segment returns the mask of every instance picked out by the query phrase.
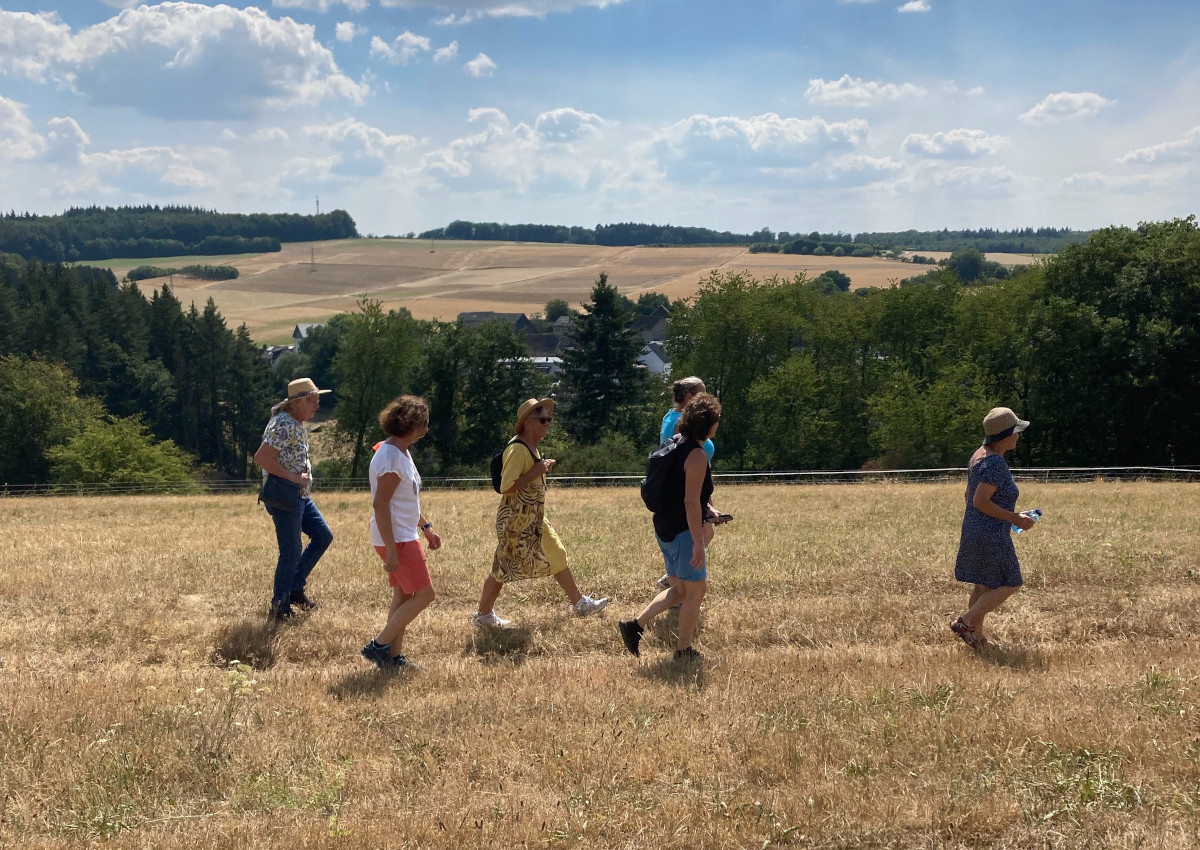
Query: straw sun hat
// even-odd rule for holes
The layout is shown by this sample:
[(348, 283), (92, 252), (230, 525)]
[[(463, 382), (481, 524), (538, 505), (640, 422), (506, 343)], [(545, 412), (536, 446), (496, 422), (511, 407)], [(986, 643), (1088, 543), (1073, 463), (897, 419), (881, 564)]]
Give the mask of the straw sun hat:
[(333, 390), (323, 389), (318, 389), (314, 381), (310, 378), (305, 377), (292, 380), (288, 385), (288, 397), (272, 407), (272, 413), (276, 413), (292, 401), (315, 394), (320, 395), (331, 393)]
[(1029, 426), (1030, 422), (1019, 418), (1009, 407), (998, 407), (990, 410), (984, 419), (985, 445), (997, 442), (1015, 433), (1021, 433)]
[(543, 407), (548, 415), (553, 413), (555, 406), (554, 400), (549, 398), (539, 400), (535, 398), (531, 398), (521, 404), (518, 411), (515, 429), (515, 433), (520, 433), (524, 423), (531, 413), (538, 407)]

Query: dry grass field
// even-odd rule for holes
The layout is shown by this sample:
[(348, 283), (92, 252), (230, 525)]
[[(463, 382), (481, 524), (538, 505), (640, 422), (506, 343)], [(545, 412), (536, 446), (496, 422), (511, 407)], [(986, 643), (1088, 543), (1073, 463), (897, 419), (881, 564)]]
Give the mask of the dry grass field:
[(950, 576), (962, 506), (962, 484), (718, 487), (716, 503), (738, 517), (721, 531), (710, 555), (710, 587), (697, 644), (706, 659), (691, 668), (670, 662), (670, 620), (648, 631), (640, 661), (622, 652), (615, 624), (645, 603), (662, 568), (645, 511), (631, 489), (551, 489), (549, 506), (583, 590), (614, 597), (606, 614), (574, 620), (551, 580), (513, 585), (496, 608), (516, 624), (498, 635), (473, 633), (468, 622), (490, 559), (494, 493), (430, 491), (422, 502), (446, 542), (429, 560), (439, 598), (411, 627), (405, 650), (417, 668), (390, 675), (370, 668), (357, 651), (380, 625), (389, 591), (366, 534), (367, 494), (316, 494), (337, 538), (309, 584), (323, 608), (274, 631), (264, 621), (275, 551), (269, 520), (249, 496), (9, 499), (0, 504), (3, 804), (0, 843), (13, 847), (246, 848), (457, 848), (1072, 847), (1185, 848), (1200, 844), (1200, 612), (1196, 524), (1200, 485), (1100, 482), (1092, 484), (1022, 484), (1022, 506), (1045, 508), (1046, 520), (1017, 540), (1028, 585), (989, 623), (1003, 646), (975, 655), (946, 628), (967, 595)]
[[(239, 267), (240, 278), (228, 281), (207, 281), (175, 275), (173, 288), (185, 304), (194, 301), (200, 306), (211, 296), (231, 327), (245, 323), (259, 343), (286, 343), (296, 322), (320, 322), (335, 314), (355, 309), (357, 298), (366, 293), (389, 309), (405, 306), (416, 318), (452, 320), (462, 311), (539, 312), (550, 299), (562, 298), (573, 304), (587, 301), (600, 271), (629, 298), (650, 291), (663, 292), (673, 299), (692, 296), (711, 271), (746, 271), (760, 278), (806, 273), (811, 277), (833, 268), (850, 275), (853, 287), (881, 286), (928, 271), (926, 267), (877, 258), (824, 257), (749, 253), (743, 246), (619, 247), (492, 242), (360, 239), (283, 245), (283, 252), (230, 258), (173, 258), (106, 261), (118, 276), (136, 265), (182, 266), (187, 262), (227, 263)], [(140, 283), (146, 292), (162, 285), (162, 278)]]

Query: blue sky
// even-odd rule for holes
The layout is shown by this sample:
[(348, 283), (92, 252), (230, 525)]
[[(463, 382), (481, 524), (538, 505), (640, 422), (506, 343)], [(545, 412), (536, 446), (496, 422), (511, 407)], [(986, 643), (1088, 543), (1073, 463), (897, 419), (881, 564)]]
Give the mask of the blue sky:
[(124, 0), (0, 0), (0, 195), (4, 208), (48, 214), (83, 204), (189, 203), (226, 211), (277, 211), (348, 210), (364, 234), (399, 234), (443, 225), (454, 219), (593, 225), (618, 221), (644, 221), (736, 230), (844, 231), (1053, 225), (1088, 228), (1195, 214), (1200, 193), (1200, 4), (1190, 0), (1005, 0), (746, 0), (260, 0), (259, 4), (170, 2), (146, 6)]

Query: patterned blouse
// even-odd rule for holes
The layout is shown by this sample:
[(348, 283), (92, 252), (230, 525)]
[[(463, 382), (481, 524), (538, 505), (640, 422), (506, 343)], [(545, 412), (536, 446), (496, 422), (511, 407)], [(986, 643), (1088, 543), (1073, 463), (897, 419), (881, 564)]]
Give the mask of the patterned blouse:
[[(278, 450), (278, 461), (283, 468), (296, 475), (307, 474), (311, 475), (311, 467), (309, 457), (308, 432), (303, 425), (286, 411), (281, 411), (268, 422), (262, 437), (262, 442)], [(309, 496), (307, 488), (301, 490), (301, 496)], [(264, 470), (264, 481), (267, 473)]]

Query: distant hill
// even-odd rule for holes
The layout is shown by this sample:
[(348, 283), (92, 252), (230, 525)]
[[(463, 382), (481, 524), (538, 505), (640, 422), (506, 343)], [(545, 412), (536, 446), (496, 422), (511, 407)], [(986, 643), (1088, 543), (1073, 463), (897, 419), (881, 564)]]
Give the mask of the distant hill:
[(355, 221), (341, 209), (317, 216), (277, 213), (235, 214), (184, 206), (156, 206), (71, 208), (62, 214), (50, 216), (11, 212), (0, 218), (0, 251), (49, 262), (200, 255), (279, 252), (282, 243), (358, 237)]
[(1006, 231), (988, 228), (960, 230), (841, 233), (806, 233), (774, 232), (768, 228), (743, 234), (698, 227), (685, 227), (630, 222), (586, 227), (543, 224), (514, 224), (457, 220), (447, 226), (423, 232), (417, 238), (487, 241), (513, 241), (580, 244), (624, 247), (646, 245), (754, 245), (756, 251), (811, 254), (820, 249), (831, 252), (844, 245), (844, 253), (859, 256), (873, 256), (887, 252), (908, 250), (951, 251), (967, 248), (1006, 253), (1055, 253), (1065, 245), (1085, 241), (1093, 232), (1050, 227), (1024, 228)]

